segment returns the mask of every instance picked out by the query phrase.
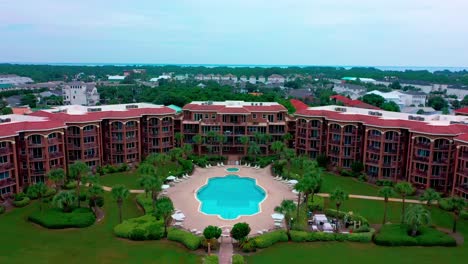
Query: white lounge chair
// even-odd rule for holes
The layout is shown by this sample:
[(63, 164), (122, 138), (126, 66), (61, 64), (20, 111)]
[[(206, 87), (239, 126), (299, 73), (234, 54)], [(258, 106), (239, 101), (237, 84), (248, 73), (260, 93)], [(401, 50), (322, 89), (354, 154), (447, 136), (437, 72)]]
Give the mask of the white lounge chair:
[(223, 168), (225, 166), (223, 162), (222, 161), (221, 165)]
[(220, 167), (220, 163), (217, 163), (217, 166)]
[(264, 233), (262, 232), (264, 231), (260, 230), (256, 232), (261, 235)]
[(205, 167), (206, 168), (210, 168), (207, 164)]
[(190, 231), (191, 233), (195, 233), (199, 230), (195, 229), (191, 229)]
[(318, 227), (316, 225), (312, 225), (312, 230), (314, 231), (318, 231)]
[(247, 167), (251, 167), (251, 166), (250, 162), (247, 166)]

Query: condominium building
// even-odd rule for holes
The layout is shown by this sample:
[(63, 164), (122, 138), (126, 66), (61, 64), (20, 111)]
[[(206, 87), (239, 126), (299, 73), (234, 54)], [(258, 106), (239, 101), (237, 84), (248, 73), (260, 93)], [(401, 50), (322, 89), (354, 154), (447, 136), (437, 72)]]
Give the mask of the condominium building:
[(72, 82), (65, 84), (62, 91), (63, 93), (63, 100), (65, 105), (84, 105), (93, 106), (99, 103), (100, 97), (96, 87), (95, 83), (90, 83), (80, 82)]

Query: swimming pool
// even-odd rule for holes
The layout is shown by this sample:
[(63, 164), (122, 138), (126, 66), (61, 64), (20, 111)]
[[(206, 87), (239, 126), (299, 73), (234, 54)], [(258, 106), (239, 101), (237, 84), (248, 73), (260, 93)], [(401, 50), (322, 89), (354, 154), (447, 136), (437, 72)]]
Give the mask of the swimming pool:
[(196, 196), (200, 203), (200, 212), (210, 215), (217, 215), (221, 218), (229, 220), (233, 220), (244, 215), (253, 215), (260, 212), (260, 203), (265, 199), (266, 195), (265, 191), (256, 184), (256, 180), (251, 178), (242, 178), (236, 175), (226, 175), (228, 176), (210, 178), (207, 183), (197, 191)]
[(238, 172), (241, 170), (238, 168), (230, 167), (232, 168), (227, 168), (226, 171), (229, 172)]

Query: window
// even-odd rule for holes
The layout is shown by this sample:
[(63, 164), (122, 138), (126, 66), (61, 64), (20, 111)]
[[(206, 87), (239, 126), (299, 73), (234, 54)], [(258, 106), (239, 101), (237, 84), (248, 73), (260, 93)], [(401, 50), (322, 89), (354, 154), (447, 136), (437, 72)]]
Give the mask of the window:
[(253, 114), (252, 117), (254, 119), (258, 118), (257, 117), (257, 114)]
[(41, 144), (42, 136), (38, 135), (33, 135), (32, 134), (31, 139), (32, 144)]
[(85, 131), (90, 131), (94, 129), (94, 126), (89, 125), (87, 126), (86, 126), (82, 129)]
[(7, 163), (8, 161), (8, 156), (0, 156), (0, 163)]
[(263, 114), (262, 117), (264, 119), (266, 119), (267, 115), (265, 114)]
[(207, 114), (206, 113), (204, 118), (207, 119), (209, 118), (209, 115)]
[(0, 148), (6, 148), (7, 146), (7, 142), (0, 142)]
[(95, 138), (93, 137), (85, 137), (83, 139), (85, 144), (86, 143), (91, 143), (95, 141)]
[(49, 146), (48, 149), (49, 153), (53, 153), (58, 151), (57, 145), (52, 145), (54, 146)]
[(10, 177), (9, 175), (9, 171), (4, 171), (6, 172), (0, 172), (0, 180), (6, 179)]
[(49, 134), (48, 137), (50, 139), (57, 138), (57, 134), (55, 133), (51, 133), (53, 134)]
[(212, 114), (211, 118), (214, 119), (216, 118), (216, 115), (214, 114)]

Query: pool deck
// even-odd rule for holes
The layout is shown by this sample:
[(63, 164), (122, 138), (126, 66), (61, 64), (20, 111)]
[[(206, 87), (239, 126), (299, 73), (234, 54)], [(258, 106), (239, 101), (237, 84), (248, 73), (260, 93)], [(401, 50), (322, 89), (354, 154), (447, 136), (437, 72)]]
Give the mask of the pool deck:
[[(172, 187), (168, 189), (167, 194), (174, 203), (175, 208), (182, 211), (185, 215), (184, 228), (189, 230), (194, 229), (201, 231), (208, 225), (220, 226), (223, 230), (227, 229), (231, 229), (234, 224), (240, 222), (245, 222), (249, 224), (251, 228), (251, 235), (257, 234), (257, 231), (265, 229), (274, 229), (274, 222), (270, 215), (274, 212), (274, 208), (280, 204), (283, 199), (288, 199), (295, 200), (297, 197), (286, 184), (276, 181), (270, 172), (270, 166), (263, 169), (257, 169), (240, 166), (233, 166), (217, 167), (209, 168), (196, 168), (191, 178), (180, 183), (177, 183)], [(261, 212), (251, 216), (242, 216), (234, 220), (226, 220), (214, 215), (205, 215), (199, 211), (199, 203), (195, 196), (198, 189), (205, 184), (209, 178), (224, 176), (228, 174), (235, 174), (241, 177), (248, 177), (256, 179), (258, 184), (267, 192), (267, 198), (261, 203)], [(225, 170), (231, 167), (238, 167), (241, 171), (230, 173)]]

